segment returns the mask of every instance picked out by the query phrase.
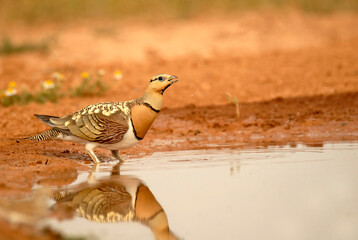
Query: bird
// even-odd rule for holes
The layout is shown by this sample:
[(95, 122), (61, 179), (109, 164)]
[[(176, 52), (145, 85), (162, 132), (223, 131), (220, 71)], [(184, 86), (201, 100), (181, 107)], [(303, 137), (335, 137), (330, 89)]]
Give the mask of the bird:
[[(147, 185), (140, 179), (136, 177), (121, 175), (119, 169), (120, 163), (113, 167), (111, 175), (106, 177), (98, 178), (94, 178), (93, 182), (84, 182), (80, 184), (66, 187), (60, 190), (42, 191), (51, 199), (56, 202), (50, 207), (54, 217), (60, 215), (70, 217), (75, 216), (94, 222), (108, 223), (137, 222), (149, 228), (152, 232), (157, 240), (162, 239), (180, 239), (170, 230), (167, 214)], [(97, 170), (92, 168), (92, 172)]]
[(162, 106), (163, 96), (165, 90), (173, 84), (178, 81), (178, 77), (174, 75), (164, 74), (157, 74), (152, 77), (146, 90), (142, 96), (133, 100), (117, 102), (105, 102), (89, 105), (77, 111), (62, 117), (34, 114), (40, 120), (52, 128), (43, 132), (23, 139), (35, 140), (40, 141), (51, 139), (61, 140), (83, 144), (88, 154), (95, 164), (101, 163), (94, 152), (95, 147), (110, 150), (113, 156), (120, 161), (124, 160), (119, 154), (119, 150), (129, 148), (139, 143), (144, 137), (160, 111)]

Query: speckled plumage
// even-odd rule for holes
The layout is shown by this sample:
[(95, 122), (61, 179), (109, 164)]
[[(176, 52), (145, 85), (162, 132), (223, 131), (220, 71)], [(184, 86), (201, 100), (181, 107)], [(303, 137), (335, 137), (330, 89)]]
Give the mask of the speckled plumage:
[[(56, 202), (53, 207), (55, 210), (57, 206), (71, 206), (70, 211), (80, 218), (84, 218), (90, 221), (104, 223), (127, 222), (134, 222), (142, 224), (150, 229), (154, 235), (156, 239), (178, 239), (169, 228), (169, 224), (167, 216), (163, 208), (150, 190), (140, 179), (133, 177), (116, 175), (112, 170), (112, 175), (108, 178), (102, 178), (99, 180), (94, 179), (93, 182), (70, 187), (65, 190), (50, 192), (48, 195)], [(115, 168), (120, 168), (118, 164)]]
[(54, 138), (58, 136), (61, 132), (58, 130), (53, 128), (51, 129), (50, 129), (46, 131), (36, 135), (30, 137), (27, 139), (41, 141)]
[(163, 92), (171, 85), (177, 81), (175, 76), (164, 74), (159, 74), (151, 78), (148, 88), (142, 97), (134, 100), (119, 102), (108, 102), (92, 104), (63, 117), (59, 117), (43, 115), (34, 115), (41, 121), (52, 127), (52, 129), (28, 138), (29, 139), (35, 139), (39, 141), (50, 139), (59, 139), (68, 141), (77, 142), (85, 144), (87, 152), (95, 163), (100, 163), (93, 151), (96, 147), (108, 149), (112, 151), (113, 156), (119, 159), (118, 150), (130, 147), (136, 144), (143, 139), (160, 110), (162, 103)]

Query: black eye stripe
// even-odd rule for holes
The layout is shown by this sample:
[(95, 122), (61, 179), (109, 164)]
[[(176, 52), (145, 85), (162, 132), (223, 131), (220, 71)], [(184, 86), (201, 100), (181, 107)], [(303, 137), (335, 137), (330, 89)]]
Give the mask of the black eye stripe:
[(161, 81), (161, 82), (165, 80), (165, 78), (161, 76), (154, 79), (151, 79), (150, 82), (156, 81), (157, 80)]

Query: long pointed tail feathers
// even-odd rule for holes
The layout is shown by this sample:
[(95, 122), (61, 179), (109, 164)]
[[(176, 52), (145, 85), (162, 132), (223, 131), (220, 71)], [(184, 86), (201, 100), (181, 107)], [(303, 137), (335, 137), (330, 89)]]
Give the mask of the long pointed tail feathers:
[[(59, 130), (53, 128), (51, 129), (46, 131), (39, 134), (34, 135), (29, 137), (19, 138), (9, 138), (1, 139), (0, 141), (7, 141), (16, 140), (18, 143), (19, 141), (20, 140), (34, 140), (41, 141), (49, 139), (52, 139), (56, 137), (61, 133)], [(52, 127), (56, 127), (55, 126), (50, 120), (52, 117), (52, 119), (56, 119), (60, 117), (45, 115), (41, 115), (35, 114), (35, 118), (36, 117), (41, 121), (46, 124)]]
[(44, 123), (52, 127), (55, 127), (55, 125), (52, 121), (51, 123), (51, 119), (56, 119), (60, 118), (56, 116), (42, 115), (34, 114), (34, 116)]
[(34, 135), (27, 138), (25, 138), (25, 139), (41, 141), (55, 138), (56, 137), (61, 133), (59, 130), (53, 128), (39, 134)]
[(13, 138), (1, 139), (1, 141), (13, 140), (17, 140), (15, 141), (19, 142), (19, 140), (34, 140), (41, 141), (56, 138), (61, 132), (58, 130), (53, 128), (46, 131), (29, 137), (19, 138)]

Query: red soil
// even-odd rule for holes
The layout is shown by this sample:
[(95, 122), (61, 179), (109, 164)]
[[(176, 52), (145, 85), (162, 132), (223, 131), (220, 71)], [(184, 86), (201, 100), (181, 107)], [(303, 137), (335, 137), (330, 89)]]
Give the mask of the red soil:
[[(286, 15), (264, 14), (245, 14), (234, 19), (200, 19), (188, 21), (164, 23), (154, 26), (139, 24), (108, 25), (114, 31), (109, 35), (98, 35), (95, 30), (103, 25), (96, 23), (57, 27), (53, 26), (31, 29), (17, 26), (7, 30), (20, 41), (27, 33), (35, 39), (51, 33), (57, 34), (57, 41), (49, 54), (30, 53), (0, 57), (0, 88), (4, 89), (9, 81), (15, 80), (20, 88), (24, 84), (31, 90), (36, 90), (42, 81), (50, 77), (53, 71), (63, 72), (67, 78), (64, 84), (64, 90), (79, 83), (81, 72), (86, 70), (94, 72), (100, 69), (106, 70), (105, 81), (112, 87), (104, 96), (91, 98), (74, 98), (66, 97), (57, 104), (49, 103), (43, 104), (31, 103), (25, 106), (0, 107), (0, 138), (7, 138), (27, 136), (49, 129), (33, 117), (34, 113), (53, 115), (65, 115), (94, 102), (127, 100), (140, 96), (144, 91), (151, 76), (163, 72), (177, 75), (181, 80), (166, 91), (164, 108), (145, 138), (138, 146), (121, 152), (128, 158), (157, 151), (161, 151), (229, 146), (242, 147), (276, 144), (317, 143), (358, 139), (358, 36), (358, 17), (353, 15), (335, 15), (323, 17), (305, 16), (294, 12)], [(53, 141), (35, 143), (28, 141), (0, 141), (0, 195), (22, 194), (29, 191), (34, 183), (53, 185), (68, 184), (76, 179), (78, 169), (84, 169), (91, 162), (82, 145)], [(117, 67), (125, 74), (122, 80), (115, 82), (111, 74)], [(236, 115), (235, 105), (227, 99), (227, 93), (238, 98), (240, 115)], [(104, 160), (111, 158), (109, 151), (97, 150), (99, 157)]]

